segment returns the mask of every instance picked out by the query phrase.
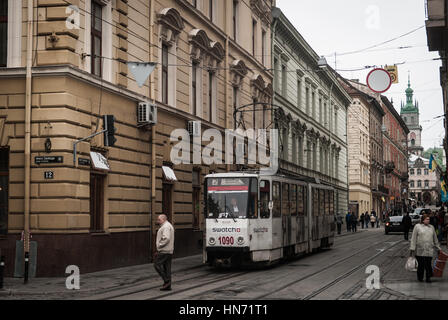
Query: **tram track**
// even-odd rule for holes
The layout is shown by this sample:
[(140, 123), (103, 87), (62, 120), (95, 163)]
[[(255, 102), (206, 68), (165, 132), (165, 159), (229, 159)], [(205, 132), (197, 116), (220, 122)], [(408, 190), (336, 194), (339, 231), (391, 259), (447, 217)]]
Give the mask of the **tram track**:
[[(379, 242), (376, 242), (366, 248), (359, 250), (354, 253), (326, 266), (310, 274), (308, 274), (287, 284), (273, 290), (262, 295), (249, 298), (254, 300), (262, 299), (277, 292), (293, 285), (299, 282), (314, 276), (348, 260), (353, 257), (367, 250), (387, 241), (383, 241)], [(190, 299), (194, 299), (199, 297), (199, 299), (203, 296), (207, 296), (207, 294), (211, 294), (222, 289), (230, 290), (232, 284), (227, 281), (222, 285), (213, 287), (209, 289), (196, 294), (192, 292), (193, 294), (182, 298)], [(196, 285), (194, 288), (181, 290), (183, 294), (189, 291), (194, 291), (194, 289), (198, 287)], [(171, 296), (173, 296), (177, 293), (169, 293), (159, 298), (165, 298)], [(228, 280), (232, 278), (236, 278), (237, 276), (231, 277)], [(359, 265), (358, 269), (362, 267)], [(287, 263), (286, 266), (291, 263)], [(372, 258), (373, 260), (376, 256)], [(218, 281), (213, 282), (217, 283)], [(397, 243), (393, 244), (396, 245)]]

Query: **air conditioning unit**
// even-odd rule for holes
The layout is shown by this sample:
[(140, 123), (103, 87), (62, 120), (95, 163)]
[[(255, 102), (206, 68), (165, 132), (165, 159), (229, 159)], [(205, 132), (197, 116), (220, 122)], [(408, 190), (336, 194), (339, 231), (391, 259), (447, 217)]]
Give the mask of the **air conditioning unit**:
[(201, 136), (201, 122), (199, 121), (189, 121), (188, 124), (188, 131), (190, 136), (197, 137)]
[(157, 122), (157, 106), (148, 102), (139, 102), (138, 105), (137, 116), (137, 120), (138, 124), (156, 124)]

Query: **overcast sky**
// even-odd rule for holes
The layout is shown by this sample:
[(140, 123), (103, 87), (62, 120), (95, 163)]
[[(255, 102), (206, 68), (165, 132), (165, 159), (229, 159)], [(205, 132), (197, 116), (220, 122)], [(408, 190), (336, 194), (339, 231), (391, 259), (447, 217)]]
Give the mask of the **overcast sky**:
[[(393, 41), (360, 53), (343, 55), (343, 53), (366, 48), (400, 36), (425, 24), (425, 7), (424, 0), (301, 0), (277, 0), (277, 5), (305, 39), (319, 55), (325, 55), (329, 64), (334, 68), (335, 64), (334, 54), (336, 51), (337, 63), (336, 68), (341, 75), (350, 79), (359, 79), (361, 83), (366, 83), (366, 76), (371, 69), (366, 69), (359, 71), (344, 71), (373, 65), (380, 66), (407, 62), (398, 66), (399, 76), (399, 84), (394, 84), (384, 95), (393, 99), (395, 107), (399, 113), (401, 101), (405, 101), (405, 92), (409, 70), (411, 81), (411, 86), (414, 90), (414, 99), (418, 99), (420, 112), (420, 123), (423, 128), (422, 135), (422, 144), (425, 149), (435, 146), (440, 147), (444, 136), (443, 123), (443, 118), (433, 119), (443, 114), (443, 102), (439, 74), (440, 60), (430, 60), (439, 57), (438, 52), (428, 52), (426, 31), (424, 27), (408, 35)], [(396, 49), (404, 46), (413, 46), (406, 49)]]

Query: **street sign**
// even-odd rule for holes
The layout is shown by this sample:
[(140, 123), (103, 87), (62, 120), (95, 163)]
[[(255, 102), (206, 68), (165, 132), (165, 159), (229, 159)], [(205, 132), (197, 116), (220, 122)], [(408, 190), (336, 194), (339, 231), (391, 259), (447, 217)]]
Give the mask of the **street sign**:
[(366, 83), (371, 90), (377, 93), (382, 93), (387, 91), (390, 87), (392, 83), (392, 79), (389, 72), (387, 70), (380, 68), (376, 68), (369, 72), (369, 73), (367, 77)]
[(53, 179), (54, 177), (54, 172), (52, 171), (47, 171), (45, 172), (44, 173), (44, 179)]
[(41, 164), (58, 163), (63, 163), (63, 156), (36, 156), (35, 159), (35, 164)]
[(389, 73), (391, 77), (392, 83), (394, 84), (398, 83), (398, 69), (397, 65), (389, 66), (386, 65), (385, 68)]
[(90, 159), (82, 158), (78, 158), (78, 163), (79, 165), (83, 165), (90, 166), (91, 162)]

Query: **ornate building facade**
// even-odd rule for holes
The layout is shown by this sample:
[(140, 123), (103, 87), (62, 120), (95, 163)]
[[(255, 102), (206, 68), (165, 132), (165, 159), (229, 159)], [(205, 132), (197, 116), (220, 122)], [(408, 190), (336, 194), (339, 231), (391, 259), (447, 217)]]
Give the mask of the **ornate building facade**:
[(274, 115), (274, 122), (279, 131), (280, 168), (284, 173), (298, 176), (307, 180), (333, 186), (335, 190), (335, 206), (337, 214), (345, 214), (348, 209), (347, 150), (346, 122), (347, 116), (347, 108), (351, 101), (350, 97), (338, 81), (336, 74), (332, 69), (320, 69), (318, 65), (319, 57), (286, 17), (279, 8), (274, 8), (272, 29), (273, 33), (273, 59), (272, 63), (274, 71), (274, 104), (277, 109)]

